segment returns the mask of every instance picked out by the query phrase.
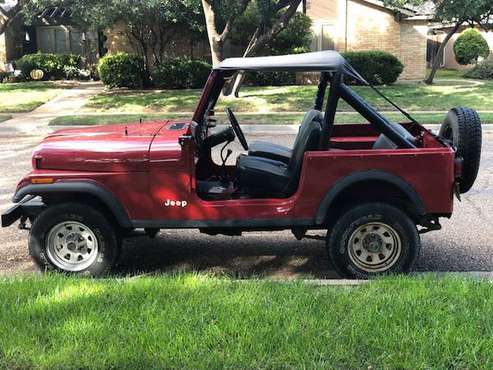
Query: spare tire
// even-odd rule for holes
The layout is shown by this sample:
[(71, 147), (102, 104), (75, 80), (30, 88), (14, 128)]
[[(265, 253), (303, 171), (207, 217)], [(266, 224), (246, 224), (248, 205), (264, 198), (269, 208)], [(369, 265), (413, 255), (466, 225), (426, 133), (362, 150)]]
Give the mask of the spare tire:
[(479, 168), (482, 142), (482, 131), (480, 118), (477, 112), (473, 109), (461, 107), (457, 107), (450, 110), (439, 131), (439, 136), (453, 143), (456, 150), (456, 156), (462, 158), (463, 162), (463, 167), (462, 174), (459, 180), (459, 187), (460, 193), (465, 193), (470, 190), (474, 183), (478, 173)]

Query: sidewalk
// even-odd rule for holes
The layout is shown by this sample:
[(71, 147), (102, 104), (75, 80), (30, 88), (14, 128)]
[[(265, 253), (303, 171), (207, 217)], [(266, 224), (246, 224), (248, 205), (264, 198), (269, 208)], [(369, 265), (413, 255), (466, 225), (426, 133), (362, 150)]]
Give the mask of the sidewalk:
[(3, 122), (0, 126), (0, 138), (5, 138), (15, 136), (37, 136), (45, 134), (53, 129), (48, 128), (48, 123), (53, 119), (59, 116), (76, 114), (87, 102), (91, 97), (99, 93), (103, 90), (103, 86), (98, 82), (88, 82), (82, 83), (78, 86), (64, 91), (59, 95), (31, 112), (16, 114), (9, 120)]

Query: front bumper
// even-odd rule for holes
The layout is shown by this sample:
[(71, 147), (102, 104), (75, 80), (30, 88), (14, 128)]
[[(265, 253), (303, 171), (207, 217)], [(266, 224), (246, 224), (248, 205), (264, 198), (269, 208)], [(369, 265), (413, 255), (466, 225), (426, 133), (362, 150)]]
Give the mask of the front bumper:
[(7, 227), (11, 225), (23, 217), (28, 218), (35, 217), (44, 210), (46, 206), (40, 199), (33, 196), (29, 196), (20, 202), (9, 209), (1, 215), (1, 227)]

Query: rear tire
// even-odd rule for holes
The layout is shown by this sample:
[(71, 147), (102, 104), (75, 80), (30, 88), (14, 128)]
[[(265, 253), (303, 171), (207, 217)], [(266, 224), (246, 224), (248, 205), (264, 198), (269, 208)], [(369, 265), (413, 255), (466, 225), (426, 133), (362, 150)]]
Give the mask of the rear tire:
[(335, 269), (340, 275), (350, 278), (366, 279), (382, 275), (408, 272), (413, 266), (419, 254), (420, 248), (420, 240), (416, 226), (409, 216), (396, 207), (382, 203), (368, 203), (353, 208), (344, 213), (329, 231), (327, 235), (327, 247), (330, 261)]
[(77, 203), (65, 203), (51, 206), (34, 220), (30, 233), (29, 242), (29, 252), (38, 268), (42, 271), (57, 271), (72, 274), (88, 275), (95, 277), (106, 274), (114, 265), (118, 257), (121, 243), (114, 227), (102, 213), (91, 207)]
[(457, 150), (456, 155), (463, 159), (463, 173), (459, 181), (459, 187), (460, 193), (465, 193), (471, 189), (476, 179), (479, 170), (482, 142), (482, 131), (480, 118), (478, 114), (474, 109), (459, 107), (449, 111), (446, 118), (439, 131), (439, 136), (451, 141)]

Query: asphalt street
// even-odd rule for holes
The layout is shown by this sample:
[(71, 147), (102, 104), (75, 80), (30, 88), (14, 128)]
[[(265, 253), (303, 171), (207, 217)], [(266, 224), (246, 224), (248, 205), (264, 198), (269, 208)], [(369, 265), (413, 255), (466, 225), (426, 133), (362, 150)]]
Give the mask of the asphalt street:
[[(207, 236), (194, 230), (162, 230), (154, 240), (140, 236), (125, 241), (121, 261), (116, 273), (122, 274), (147, 273), (162, 271), (206, 271), (240, 277), (268, 276), (274, 278), (304, 277), (317, 278), (331, 278), (337, 275), (327, 268), (327, 258), (324, 241), (309, 239), (297, 241), (290, 232), (259, 232), (245, 233), (242, 237)], [(485, 134), (481, 167), (478, 179), (473, 189), (463, 196), (462, 202), (456, 201), (454, 214), (451, 220), (442, 220), (443, 230), (422, 235), (422, 251), (416, 267), (416, 271), (493, 271), (493, 134)], [(46, 132), (10, 132), (0, 129), (0, 212), (9, 207), (11, 197), (17, 183), (30, 168), (30, 158), (32, 150)], [(35, 270), (27, 251), (28, 232), (19, 230), (14, 226), (0, 229), (0, 275)], [(290, 146), (294, 138), (293, 134), (279, 135), (247, 135), (249, 140), (264, 140)]]

